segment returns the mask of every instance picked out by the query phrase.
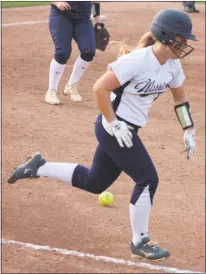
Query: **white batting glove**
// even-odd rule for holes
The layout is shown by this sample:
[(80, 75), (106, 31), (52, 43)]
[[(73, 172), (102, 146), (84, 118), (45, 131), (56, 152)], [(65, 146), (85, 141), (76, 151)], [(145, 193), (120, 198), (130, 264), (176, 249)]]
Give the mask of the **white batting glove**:
[(132, 132), (129, 130), (133, 129), (131, 126), (127, 125), (124, 121), (120, 121), (116, 119), (110, 123), (109, 124), (112, 134), (117, 140), (121, 148), (125, 147), (129, 148), (133, 146), (132, 137)]
[(183, 138), (184, 140), (185, 150), (187, 153), (187, 159), (190, 160), (191, 160), (193, 155), (194, 155), (195, 149), (195, 129), (187, 129), (189, 130), (185, 130), (184, 134), (184, 138)]

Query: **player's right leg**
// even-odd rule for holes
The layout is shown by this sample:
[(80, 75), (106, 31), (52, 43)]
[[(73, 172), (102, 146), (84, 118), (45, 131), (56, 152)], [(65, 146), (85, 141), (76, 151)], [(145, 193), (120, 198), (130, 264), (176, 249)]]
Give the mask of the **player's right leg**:
[(94, 156), (92, 167), (90, 169), (84, 166), (74, 163), (52, 162), (46, 161), (40, 153), (35, 153), (16, 169), (11, 175), (8, 180), (8, 183), (12, 184), (22, 179), (43, 177), (47, 177), (51, 178), (71, 184), (75, 187), (96, 194), (98, 194), (107, 189), (117, 178), (120, 174), (121, 170), (113, 161), (103, 150), (99, 144)]
[(52, 38), (54, 43), (55, 49), (54, 57), (51, 62), (49, 72), (49, 85), (47, 93), (46, 91), (45, 101), (50, 104), (54, 105), (56, 104), (60, 104), (60, 101), (58, 97), (58, 89), (59, 83), (64, 71), (66, 62), (67, 62), (70, 56), (71, 52), (72, 30), (72, 25), (69, 19), (59, 10), (55, 6), (51, 6), (51, 11), (49, 19), (49, 27)]

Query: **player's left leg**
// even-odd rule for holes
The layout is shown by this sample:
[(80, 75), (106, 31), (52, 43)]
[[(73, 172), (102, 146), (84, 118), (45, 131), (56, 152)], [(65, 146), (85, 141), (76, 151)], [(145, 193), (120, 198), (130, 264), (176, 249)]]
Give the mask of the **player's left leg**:
[(30, 178), (47, 177), (62, 181), (68, 184), (72, 184), (72, 186), (95, 194), (99, 194), (105, 190), (117, 179), (121, 172), (121, 170), (108, 155), (102, 148), (100, 145), (98, 145), (94, 156), (92, 165), (90, 169), (82, 165), (79, 165), (75, 163), (56, 162), (52, 162), (46, 161), (40, 153), (35, 153), (16, 169), (11, 175), (8, 180), (8, 184), (13, 184), (20, 180)]
[(75, 101), (81, 101), (82, 99), (77, 89), (77, 85), (84, 74), (88, 68), (93, 59), (95, 55), (96, 46), (94, 30), (92, 22), (90, 19), (85, 19), (78, 22), (74, 23), (73, 32), (73, 37), (77, 43), (78, 46), (80, 51), (80, 55), (77, 59), (75, 63), (69, 80), (65, 88), (64, 92), (65, 96), (66, 94), (70, 94), (72, 100)]
[(111, 158), (121, 170), (131, 177), (135, 184), (130, 203), (130, 216), (133, 235), (131, 246), (131, 250), (133, 255), (141, 258), (145, 258), (149, 260), (163, 260), (169, 256), (169, 252), (166, 250), (152, 243), (149, 238), (148, 235), (149, 217), (154, 195), (156, 191), (159, 179), (156, 169), (147, 151), (135, 129), (131, 131), (132, 133), (133, 147), (129, 148), (125, 147), (121, 148), (115, 138), (106, 132), (102, 124), (101, 114), (97, 119), (96, 126), (96, 130), (95, 130), (97, 139), (104, 150)]

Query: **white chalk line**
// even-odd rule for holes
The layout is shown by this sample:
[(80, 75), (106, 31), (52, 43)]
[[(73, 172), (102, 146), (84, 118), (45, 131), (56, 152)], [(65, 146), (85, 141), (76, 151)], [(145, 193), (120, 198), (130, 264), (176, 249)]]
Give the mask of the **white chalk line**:
[[(24, 22), (8, 23), (2, 24), (2, 27), (9, 27), (14, 26), (29, 25), (40, 24), (47, 23), (50, 21), (48, 20), (44, 20), (42, 21), (30, 21)], [(105, 15), (102, 15), (101, 14), (100, 19), (104, 19), (108, 16)]]
[(48, 20), (43, 20), (45, 21), (34, 21), (22, 22), (10, 23), (2, 24), (2, 27), (18, 26), (23, 25), (30, 25), (37, 24), (48, 23)]
[(128, 260), (113, 258), (112, 257), (100, 256), (92, 254), (74, 251), (75, 250), (70, 250), (58, 248), (54, 248), (49, 246), (44, 246), (27, 243), (11, 240), (6, 240), (2, 239), (2, 243), (5, 244), (12, 245), (16, 245), (37, 250), (43, 250), (49, 252), (55, 252), (61, 254), (79, 257), (89, 258), (93, 260), (100, 261), (117, 264), (122, 265), (137, 267), (153, 270), (163, 271), (169, 273), (205, 273), (203, 272), (195, 272), (195, 271), (179, 269), (171, 267), (168, 267), (160, 265), (155, 265), (147, 263), (136, 262)]

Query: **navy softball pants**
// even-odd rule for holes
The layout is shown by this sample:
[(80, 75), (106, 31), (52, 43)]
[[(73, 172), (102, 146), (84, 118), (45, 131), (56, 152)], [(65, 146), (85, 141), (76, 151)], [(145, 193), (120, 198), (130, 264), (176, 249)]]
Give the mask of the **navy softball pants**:
[(132, 131), (133, 135), (133, 147), (129, 148), (121, 148), (118, 143), (115, 137), (112, 136), (106, 132), (102, 125), (102, 115), (99, 115), (96, 122), (95, 127), (96, 136), (99, 143), (94, 156), (93, 163), (90, 169), (80, 165), (78, 165), (74, 171), (72, 182), (73, 186), (93, 193), (98, 194), (107, 189), (118, 177), (121, 173), (123, 171), (132, 178), (135, 184), (130, 203), (135, 204), (145, 187), (149, 185), (151, 204), (158, 184), (158, 176), (156, 170), (148, 153), (135, 130)]
[(54, 43), (55, 49), (54, 59), (61, 64), (66, 64), (66, 63), (70, 57), (72, 50), (72, 39), (75, 40), (81, 53), (82, 59), (88, 62), (92, 61), (93, 57), (95, 56), (96, 44), (95, 39), (94, 28), (92, 22), (90, 18), (86, 19), (76, 19), (68, 17), (65, 12), (63, 12), (52, 6), (49, 19), (49, 27), (52, 38)]
[(184, 7), (188, 7), (193, 8), (195, 7), (195, 1), (184, 1), (183, 3)]

